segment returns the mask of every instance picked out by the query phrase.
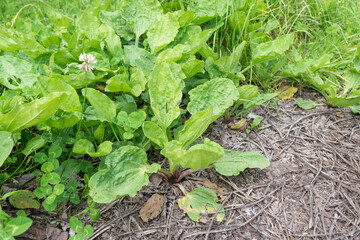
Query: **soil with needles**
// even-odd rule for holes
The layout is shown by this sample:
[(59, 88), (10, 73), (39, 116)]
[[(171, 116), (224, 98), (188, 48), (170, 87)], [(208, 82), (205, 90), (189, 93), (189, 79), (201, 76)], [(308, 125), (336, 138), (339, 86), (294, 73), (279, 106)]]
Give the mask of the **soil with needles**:
[[(271, 162), (271, 166), (263, 170), (247, 170), (235, 177), (222, 177), (211, 169), (190, 174), (181, 184), (189, 191), (203, 185), (216, 189), (226, 214), (224, 221), (218, 223), (212, 214), (204, 215), (198, 223), (191, 221), (177, 205), (177, 199), (183, 196), (179, 188), (164, 181), (157, 174), (151, 177), (149, 186), (145, 187), (133, 198), (126, 197), (118, 200), (109, 205), (100, 205), (101, 217), (97, 223), (92, 223), (85, 217), (81, 220), (86, 221), (94, 227), (95, 232), (89, 239), (107, 240), (112, 239), (320, 239), (360, 239), (360, 116), (352, 114), (348, 108), (330, 108), (324, 104), (308, 111), (299, 108), (293, 105), (293, 100), (285, 100), (275, 108), (260, 106), (252, 111), (263, 118), (261, 125), (263, 129), (246, 133), (240, 130), (231, 130), (228, 125), (218, 121), (212, 125), (204, 135), (229, 150), (247, 151), (254, 150), (264, 154)], [(66, 214), (75, 214), (81, 211), (81, 206), (66, 209), (62, 215), (48, 215), (48, 222), (33, 217), (35, 224), (28, 232), (23, 235), (21, 239), (63, 239), (50, 234), (48, 229), (52, 227), (61, 232), (69, 231)], [(154, 208), (163, 204), (163, 208), (157, 209), (160, 214), (154, 219), (144, 222), (139, 216), (140, 209), (153, 194), (159, 194), (165, 197), (160, 203), (154, 204)], [(314, 92), (307, 90), (297, 97), (315, 100), (319, 103), (324, 103), (324, 99)], [(35, 236), (30, 233), (40, 229), (44, 232)], [(40, 213), (30, 212), (35, 215)]]

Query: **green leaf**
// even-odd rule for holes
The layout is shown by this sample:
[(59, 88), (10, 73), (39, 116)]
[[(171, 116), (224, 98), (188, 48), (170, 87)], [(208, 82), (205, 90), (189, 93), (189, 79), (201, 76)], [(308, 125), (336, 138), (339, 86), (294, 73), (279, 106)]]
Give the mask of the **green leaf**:
[(23, 233), (29, 229), (32, 224), (32, 220), (29, 218), (21, 216), (16, 217), (18, 218), (13, 218), (8, 222), (7, 223), (5, 227), (2, 231), (6, 232), (7, 233), (11, 236), (15, 236), (19, 235)]
[(48, 50), (41, 45), (41, 44), (37, 42), (35, 38), (30, 38), (17, 31), (12, 28), (10, 29), (0, 26), (0, 50), (6, 51), (9, 52), (17, 52), (21, 50), (28, 56), (33, 59), (42, 54), (48, 52)]
[[(27, 142), (25, 147), (22, 153), (27, 156), (33, 152), (34, 152), (43, 147), (44, 145), (45, 147), (46, 142), (42, 137), (41, 135), (40, 135), (33, 138)], [(0, 152), (2, 152), (1, 149)]]
[(96, 203), (109, 203), (114, 200), (123, 196), (129, 195), (131, 197), (135, 196), (137, 192), (145, 185), (149, 184), (149, 174), (156, 172), (161, 168), (158, 164), (149, 165), (147, 162), (147, 157), (145, 151), (135, 146), (124, 146), (106, 156), (105, 163), (107, 169), (100, 170), (90, 178), (89, 185), (90, 190), (89, 194)]
[(86, 239), (90, 237), (90, 236), (94, 231), (94, 230), (91, 225), (86, 225), (84, 228), (84, 230), (82, 234), (82, 239)]
[(224, 156), (224, 151), (222, 147), (218, 144), (209, 140), (205, 137), (204, 144), (199, 144), (192, 146), (189, 150), (185, 150), (180, 142), (175, 140), (168, 143), (165, 148), (160, 153), (169, 159), (169, 161), (173, 161), (180, 165), (184, 168), (189, 168), (196, 171), (203, 168), (210, 167), (208, 166)]
[(243, 171), (247, 168), (258, 168), (262, 169), (268, 167), (270, 164), (269, 160), (260, 154), (254, 151), (246, 152), (231, 151), (225, 150), (225, 156), (214, 163), (216, 171), (223, 175), (228, 176), (233, 176), (237, 175), (242, 171)]
[(0, 131), (0, 166), (2, 165), (10, 154), (14, 145), (14, 143), (10, 132), (2, 131)]
[(78, 186), (78, 184), (75, 178), (72, 179), (68, 182), (66, 186), (66, 190), (71, 193), (75, 192)]
[(145, 86), (147, 82), (147, 79), (144, 72), (136, 67), (132, 68), (131, 67), (131, 71), (130, 82), (128, 79), (124, 79), (121, 75), (117, 75), (113, 77), (106, 82), (107, 86), (105, 87), (105, 91), (112, 92), (128, 92), (137, 97), (145, 90)]
[(179, 132), (177, 140), (181, 143), (183, 148), (185, 149), (201, 135), (216, 118), (217, 117), (212, 115), (212, 108), (211, 106), (206, 109), (202, 111), (197, 112), (190, 117), (185, 123), (184, 128)]
[(294, 35), (292, 34), (288, 34), (279, 37), (275, 40), (263, 43), (262, 43), (256, 47), (252, 53), (252, 60), (253, 64), (257, 63), (266, 62), (272, 60), (281, 56), (291, 47), (294, 41)]
[(61, 179), (59, 175), (58, 174), (54, 172), (49, 172), (51, 173), (47, 173), (44, 175), (42, 176), (46, 176), (47, 180), (47, 182), (54, 185), (59, 183)]
[(122, 15), (122, 10), (118, 10), (113, 12), (101, 11), (100, 12), (99, 16), (101, 21), (111, 26), (116, 32), (119, 36), (127, 41), (129, 41), (134, 38), (135, 38), (135, 35), (131, 28), (127, 23), (123, 16)]
[(48, 154), (49, 158), (56, 158), (60, 157), (62, 153), (62, 149), (58, 144), (54, 143), (50, 146), (50, 147), (48, 151)]
[(36, 208), (40, 208), (40, 204), (38, 200), (34, 199), (36, 198), (36, 196), (33, 192), (26, 190), (22, 190), (12, 195), (9, 199), (10, 202), (12, 206), (19, 209)]
[(149, 29), (162, 14), (163, 10), (160, 4), (157, 0), (146, 0), (142, 1), (132, 0), (127, 0), (128, 5), (125, 8), (123, 16), (132, 27), (136, 35), (136, 39), (140, 39), (138, 38)]
[(241, 104), (248, 101), (257, 96), (260, 95), (259, 90), (258, 92), (258, 87), (254, 85), (244, 85), (239, 88), (238, 87), (239, 94), (239, 98), (236, 102), (237, 104)]
[(172, 48), (168, 48), (164, 50), (159, 53), (156, 59), (156, 65), (160, 64), (162, 62), (168, 62), (166, 63), (176, 62), (182, 58), (182, 55), (185, 49), (185, 45), (179, 44), (178, 44)]
[(10, 55), (0, 56), (0, 83), (10, 89), (22, 89), (25, 87), (32, 87), (37, 80), (38, 76), (40, 75), (34, 68), (32, 64), (27, 61), (14, 57)]
[(299, 107), (306, 110), (309, 110), (317, 106), (318, 104), (315, 102), (311, 100), (305, 100), (301, 98), (297, 98), (294, 103), (295, 104)]
[(98, 147), (97, 151), (96, 152), (93, 143), (86, 139), (81, 139), (75, 143), (73, 147), (73, 152), (79, 154), (87, 154), (92, 157), (97, 157), (104, 156), (110, 153), (112, 149), (112, 145), (113, 143), (109, 141), (106, 141), (100, 144)]
[(49, 212), (54, 211), (57, 206), (56, 195), (54, 194), (52, 194), (46, 198), (43, 203), (43, 207)]
[(223, 0), (198, 0), (194, 1), (190, 1), (190, 3), (187, 9), (196, 13), (196, 16), (195, 23), (198, 24), (206, 22), (218, 16), (222, 17), (223, 16), (224, 16), (227, 11), (231, 6), (231, 1)]
[(360, 88), (360, 72), (355, 69), (346, 69), (344, 75), (344, 77), (346, 80), (344, 84), (344, 92), (346, 92), (352, 89), (355, 89)]
[(354, 114), (360, 114), (360, 103), (357, 104), (353, 106), (350, 106), (350, 108)]
[(71, 194), (70, 195), (69, 199), (71, 203), (75, 204), (79, 204), (80, 203), (80, 199), (77, 193), (75, 192)]
[(215, 31), (215, 29), (207, 29), (197, 34), (193, 35), (190, 36), (185, 43), (183, 43), (186, 47), (184, 51), (185, 58), (193, 55), (199, 51), (213, 34)]
[(45, 76), (41, 76), (38, 82), (41, 88), (44, 95), (46, 95), (52, 92), (64, 92), (68, 93), (68, 94), (66, 98), (62, 103), (60, 107), (63, 111), (68, 112), (80, 112), (81, 110), (81, 105), (79, 99), (79, 97), (75, 89), (70, 85), (59, 79), (46, 77)]
[(154, 67), (154, 64), (156, 60), (156, 57), (149, 52), (141, 48), (137, 47), (133, 45), (127, 45), (125, 46), (124, 47), (124, 51), (125, 55), (129, 60), (130, 65), (134, 67), (137, 67), (143, 71), (147, 73), (150, 73)]
[(7, 131), (12, 132), (16, 132), (43, 122), (51, 117), (57, 110), (67, 95), (66, 93), (50, 93), (49, 95), (40, 99), (35, 100), (31, 102), (20, 105), (15, 106), (11, 111), (5, 114), (0, 116), (0, 126)]
[(180, 110), (178, 105), (182, 98), (182, 90), (185, 85), (182, 80), (186, 76), (183, 74), (179, 65), (174, 63), (161, 63), (155, 67), (152, 73), (151, 78), (148, 84), (151, 103), (151, 106), (157, 120), (161, 123), (161, 127), (164, 128), (168, 127), (180, 114)]
[(191, 58), (183, 64), (182, 65), (182, 70), (186, 76), (186, 78), (190, 78), (194, 76), (195, 74), (203, 71), (204, 69), (205, 64), (204, 61), (193, 58), (191, 60)]
[(210, 106), (212, 106), (212, 114), (215, 116), (219, 116), (237, 100), (239, 96), (238, 90), (236, 88), (232, 80), (224, 78), (217, 78), (206, 82), (203, 84), (193, 89), (189, 93), (190, 97), (190, 101), (187, 107), (188, 111), (192, 114), (206, 109)]
[(225, 216), (224, 209), (221, 205), (217, 203), (218, 199), (215, 193), (210, 189), (204, 187), (200, 187), (190, 192), (186, 192), (186, 195), (182, 198), (178, 200), (179, 208), (183, 210), (188, 215), (191, 220), (198, 222), (201, 218), (201, 214), (212, 213), (216, 213), (219, 209), (219, 212), (216, 217), (217, 222), (221, 222)]
[(96, 90), (92, 88), (88, 88), (86, 89), (82, 89), (82, 94), (89, 100), (90, 104), (94, 107), (96, 116), (99, 120), (104, 121), (111, 122), (112, 120), (116, 115), (116, 108), (113, 101), (107, 96), (99, 91)]
[(59, 195), (63, 193), (65, 189), (65, 185), (61, 184), (56, 184), (53, 189), (53, 193), (58, 196)]
[(77, 217), (73, 216), (70, 219), (69, 223), (72, 230), (77, 233), (83, 233), (84, 228), (82, 223)]
[(174, 40), (177, 34), (180, 27), (179, 23), (178, 23), (177, 19), (173, 13), (167, 13), (159, 18), (154, 24), (151, 29), (147, 32), (148, 42), (152, 53), (155, 54), (157, 53), (165, 47)]
[(100, 217), (100, 210), (95, 208), (90, 208), (89, 211), (89, 215), (90, 219), (94, 222), (97, 222)]
[(268, 93), (266, 94), (262, 94), (257, 96), (250, 99), (250, 101), (245, 102), (244, 105), (243, 110), (245, 110), (250, 109), (254, 107), (262, 104), (270, 100), (279, 94), (275, 93)]
[(145, 136), (153, 142), (162, 148), (164, 148), (168, 141), (167, 135), (166, 134), (161, 128), (161, 127), (156, 124), (156, 123), (148, 121), (145, 121), (143, 124), (142, 128)]
[(102, 142), (104, 138), (105, 134), (105, 124), (102, 122), (97, 128), (94, 133), (95, 140), (96, 139), (98, 142)]

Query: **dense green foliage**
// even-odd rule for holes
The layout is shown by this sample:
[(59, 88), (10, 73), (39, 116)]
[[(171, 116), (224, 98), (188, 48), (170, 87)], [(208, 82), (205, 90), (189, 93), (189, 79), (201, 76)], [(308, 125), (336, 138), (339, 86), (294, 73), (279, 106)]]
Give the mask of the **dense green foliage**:
[[(247, 168), (266, 168), (270, 162), (257, 152), (234, 152), (225, 150), (218, 144), (207, 139), (198, 140), (210, 124), (224, 115), (225, 120), (231, 120), (276, 97), (272, 91), (284, 83), (312, 87), (324, 95), (331, 106), (351, 106), (354, 112), (358, 111), (360, 99), (360, 17), (359, 4), (354, 0), (269, 1), (265, 0), (200, 0), (176, 1), (92, 0), (50, 1), (32, 0), (16, 1), (4, 0), (0, 5), (2, 21), (0, 25), (0, 184), (10, 181), (16, 175), (31, 171), (36, 176), (37, 186), (26, 207), (40, 207), (39, 200), (47, 211), (61, 211), (62, 202), (80, 203), (80, 198), (87, 199), (89, 207), (79, 214), (89, 213), (90, 218), (95, 221), (99, 218), (99, 211), (95, 207), (96, 203), (107, 203), (124, 196), (134, 196), (143, 186), (148, 184), (150, 174), (158, 173), (168, 180), (174, 178), (177, 183), (187, 174), (200, 169), (211, 168), (226, 176), (236, 175)], [(183, 189), (185, 197), (178, 203), (193, 220), (199, 220), (201, 211), (218, 210), (217, 196), (208, 189), (200, 188), (189, 194)], [(20, 234), (31, 225), (31, 220), (20, 211), (17, 218), (12, 218), (0, 209), (0, 235), (6, 240)], [(74, 215), (69, 222), (76, 234), (72, 239), (86, 239), (93, 231), (90, 225), (84, 226)], [(149, 149), (157, 149), (168, 160), (169, 168), (161, 168), (159, 163), (148, 163)], [(32, 193), (21, 191), (5, 195), (2, 199), (12, 197), (15, 208), (17, 197)], [(80, 187), (71, 174), (77, 174), (83, 179), (84, 187)], [(261, 119), (255, 119), (248, 132), (260, 123)], [(308, 103), (298, 102), (299, 106), (310, 108)], [(218, 215), (219, 222), (225, 216)]]

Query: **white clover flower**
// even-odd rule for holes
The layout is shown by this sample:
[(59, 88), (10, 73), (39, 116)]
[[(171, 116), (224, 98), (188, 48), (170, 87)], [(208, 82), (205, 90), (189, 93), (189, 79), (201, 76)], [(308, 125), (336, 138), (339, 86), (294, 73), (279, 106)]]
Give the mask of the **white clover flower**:
[(78, 68), (86, 72), (90, 71), (94, 69), (92, 65), (91, 67), (91, 64), (95, 64), (97, 62), (95, 58), (92, 54), (88, 54), (82, 53), (81, 55), (80, 53), (79, 60), (82, 61), (83, 61), (83, 63), (79, 65), (78, 64)]

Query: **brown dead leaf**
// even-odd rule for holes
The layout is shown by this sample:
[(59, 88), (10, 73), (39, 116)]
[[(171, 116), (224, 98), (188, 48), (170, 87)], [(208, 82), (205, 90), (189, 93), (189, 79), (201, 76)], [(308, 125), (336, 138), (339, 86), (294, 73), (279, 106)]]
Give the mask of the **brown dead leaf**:
[(212, 190), (217, 194), (223, 194), (228, 192), (226, 188), (218, 186), (218, 185), (206, 179), (207, 180), (201, 181), (195, 181), (198, 183), (202, 185), (207, 188), (208, 188)]
[(279, 96), (282, 100), (291, 99), (298, 90), (298, 89), (294, 87), (290, 87), (285, 90), (284, 90), (280, 88), (279, 92)]
[(143, 206), (140, 211), (139, 215), (143, 222), (147, 222), (157, 217), (162, 211), (165, 199), (163, 195), (157, 194), (153, 194), (147, 201)]
[(235, 130), (243, 130), (247, 127), (246, 126), (247, 119), (242, 119), (236, 123), (232, 125), (231, 125), (230, 129)]

